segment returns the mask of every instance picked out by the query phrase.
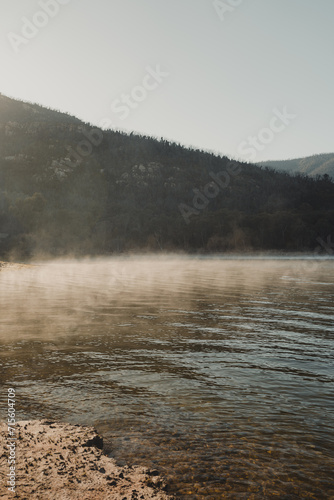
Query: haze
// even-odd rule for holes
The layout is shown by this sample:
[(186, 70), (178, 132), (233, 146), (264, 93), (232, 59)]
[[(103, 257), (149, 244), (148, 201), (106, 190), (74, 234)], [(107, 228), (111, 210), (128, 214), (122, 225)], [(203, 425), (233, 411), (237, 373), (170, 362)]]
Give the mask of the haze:
[[(2, 42), (0, 50), (2, 65), (0, 92), (13, 97), (38, 103), (73, 114), (93, 124), (167, 138), (183, 144), (211, 150), (246, 160), (251, 159), (240, 154), (240, 144), (257, 135), (273, 119), (273, 109), (286, 110), (296, 118), (259, 149), (253, 161), (299, 157), (333, 151), (332, 140), (334, 103), (332, 96), (334, 70), (332, 64), (334, 36), (332, 26), (334, 3), (330, 0), (264, 0), (220, 2), (220, 7), (211, 0), (96, 0), (57, 0), (57, 14), (38, 21), (42, 26), (24, 43), (18, 39), (26, 22), (33, 19), (47, 0), (1, 0), (1, 31)], [(134, 91), (138, 99), (128, 113), (112, 110), (111, 105)], [(164, 75), (159, 82), (146, 79), (149, 72), (158, 70)], [(149, 82), (149, 90), (138, 90), (144, 81)]]

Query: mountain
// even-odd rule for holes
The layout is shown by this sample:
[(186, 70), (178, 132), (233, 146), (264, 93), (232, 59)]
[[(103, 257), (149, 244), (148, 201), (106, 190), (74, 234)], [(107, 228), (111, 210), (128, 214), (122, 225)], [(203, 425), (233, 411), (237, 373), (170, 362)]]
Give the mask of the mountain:
[(268, 161), (259, 163), (259, 165), (271, 167), (278, 171), (283, 171), (291, 173), (297, 173), (315, 176), (329, 175), (334, 180), (334, 153), (330, 153), (328, 154), (320, 154), (309, 157), (279, 161)]
[(0, 259), (63, 255), (98, 255), (116, 252), (153, 250), (193, 252), (271, 250), (293, 251), (298, 250), (312, 251), (318, 245), (317, 238), (327, 241), (334, 224), (334, 183), (327, 177), (316, 179), (298, 174), (293, 176), (264, 167), (231, 161), (226, 157), (184, 147), (166, 140), (109, 130), (100, 130), (72, 116), (29, 103), (19, 101), (0, 95)]

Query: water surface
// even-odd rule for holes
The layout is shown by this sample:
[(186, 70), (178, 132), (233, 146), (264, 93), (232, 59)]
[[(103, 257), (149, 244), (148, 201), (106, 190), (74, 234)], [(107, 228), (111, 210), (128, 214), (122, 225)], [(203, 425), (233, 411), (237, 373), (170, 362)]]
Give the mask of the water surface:
[[(0, 330), (1, 398), (4, 402), (8, 387), (16, 388), (19, 419), (53, 418), (74, 423), (95, 425), (104, 438), (108, 451), (119, 463), (138, 464), (158, 469), (167, 478), (170, 491), (185, 499), (334, 498), (333, 472), (334, 460), (334, 311), (334, 261), (286, 259), (245, 260), (175, 257), (138, 257), (129, 259), (112, 259), (44, 263), (16, 271), (0, 272)], [(4, 421), (6, 414), (1, 404), (0, 418)]]

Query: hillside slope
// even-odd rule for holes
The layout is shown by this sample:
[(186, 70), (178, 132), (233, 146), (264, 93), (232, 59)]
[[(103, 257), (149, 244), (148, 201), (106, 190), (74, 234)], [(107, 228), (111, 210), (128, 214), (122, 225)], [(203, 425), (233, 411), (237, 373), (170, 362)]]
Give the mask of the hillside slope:
[(308, 157), (282, 161), (270, 161), (259, 163), (259, 165), (271, 167), (278, 171), (283, 171), (291, 173), (298, 173), (313, 176), (329, 175), (334, 180), (334, 153), (330, 153), (328, 154), (321, 154)]
[(21, 259), (39, 255), (66, 255), (104, 254), (134, 250), (231, 251), (266, 250), (312, 250), (318, 245), (317, 236), (325, 240), (331, 233), (334, 223), (334, 185), (327, 177), (317, 180), (299, 175), (294, 176), (253, 165), (230, 162), (228, 158), (216, 156), (210, 153), (186, 148), (168, 141), (113, 131), (101, 131), (66, 114), (0, 96), (0, 257), (7, 258), (12, 255)]

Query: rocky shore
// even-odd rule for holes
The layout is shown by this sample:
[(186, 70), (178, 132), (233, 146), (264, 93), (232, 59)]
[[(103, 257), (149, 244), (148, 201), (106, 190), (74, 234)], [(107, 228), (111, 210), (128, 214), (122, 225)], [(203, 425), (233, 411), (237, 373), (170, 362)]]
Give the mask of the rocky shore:
[(148, 470), (141, 467), (119, 467), (113, 459), (107, 457), (103, 452), (103, 440), (92, 427), (86, 427), (43, 420), (44, 421), (23, 421), (15, 423), (15, 472), (15, 491), (9, 491), (7, 482), (9, 478), (10, 468), (8, 461), (9, 456), (8, 439), (8, 427), (4, 424), (0, 424), (0, 440), (2, 444), (0, 452), (0, 498), (11, 499), (94, 500), (169, 500), (173, 498), (165, 493), (165, 483), (155, 470)]

